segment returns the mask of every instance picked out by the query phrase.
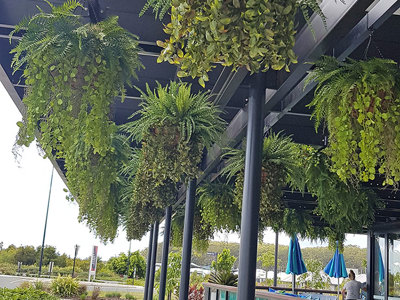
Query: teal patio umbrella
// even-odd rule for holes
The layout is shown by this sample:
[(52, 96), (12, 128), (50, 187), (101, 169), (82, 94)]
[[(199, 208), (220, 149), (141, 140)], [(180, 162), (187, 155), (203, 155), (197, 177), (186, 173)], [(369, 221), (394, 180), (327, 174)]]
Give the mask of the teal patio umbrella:
[(336, 250), (334, 255), (333, 258), (329, 261), (324, 270), (324, 272), (330, 276), (338, 279), (338, 298), (339, 296), (339, 279), (348, 277), (348, 275), (343, 255), (339, 251), (338, 242), (336, 242)]
[(295, 283), (296, 275), (299, 275), (307, 272), (307, 270), (303, 260), (302, 255), (297, 236), (293, 236), (290, 241), (288, 256), (288, 261), (286, 270), (286, 274), (292, 274), (292, 292), (295, 293)]

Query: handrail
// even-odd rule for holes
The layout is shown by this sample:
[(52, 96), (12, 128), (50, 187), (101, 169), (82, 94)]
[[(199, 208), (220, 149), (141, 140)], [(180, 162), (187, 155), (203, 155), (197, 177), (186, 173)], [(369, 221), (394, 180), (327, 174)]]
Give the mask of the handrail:
[[(336, 294), (339, 292), (336, 290), (329, 290), (313, 289), (299, 288), (295, 288), (295, 292), (305, 292), (323, 294)], [(265, 286), (256, 286), (256, 289), (264, 290), (268, 290), (270, 288), (275, 290), (279, 290), (292, 291), (292, 288), (288, 287), (283, 287)], [(341, 293), (340, 291), (339, 293)]]

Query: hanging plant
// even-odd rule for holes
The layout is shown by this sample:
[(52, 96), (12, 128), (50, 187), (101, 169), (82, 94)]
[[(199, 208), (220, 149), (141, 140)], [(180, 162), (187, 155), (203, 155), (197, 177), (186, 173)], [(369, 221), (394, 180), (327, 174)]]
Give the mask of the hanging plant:
[[(278, 134), (271, 133), (268, 137), (264, 139), (263, 147), (262, 160), (261, 191), (259, 230), (263, 232), (268, 225), (278, 231), (284, 229), (285, 206), (281, 198), (283, 194), (282, 189), (289, 183), (289, 179), (292, 174), (295, 174), (300, 166), (297, 159), (299, 151), (298, 146), (292, 142), (291, 138), (282, 136)], [(245, 149), (232, 149), (224, 155), (229, 157), (224, 172), (229, 178), (235, 177), (235, 201), (241, 210), (244, 179)]]
[(358, 186), (347, 185), (334, 173), (331, 170), (329, 157), (323, 151), (317, 151), (311, 147), (303, 148), (304, 153), (302, 161), (305, 163), (305, 171), (304, 175), (306, 183), (307, 191), (317, 198), (317, 207), (314, 212), (321, 216), (335, 232), (337, 234), (342, 235), (353, 232), (356, 233), (370, 227), (373, 223), (376, 208), (382, 207), (382, 204), (371, 190)]
[(47, 155), (53, 155), (57, 158), (64, 160), (68, 187), (80, 205), (81, 219), (86, 221), (105, 240), (115, 238), (115, 230), (105, 230), (101, 224), (109, 222), (116, 224), (115, 216), (106, 221), (97, 220), (99, 216), (96, 207), (113, 207), (119, 203), (118, 194), (115, 190), (118, 183), (119, 158), (122, 153), (115, 146), (117, 126), (111, 119), (111, 106), (115, 96), (124, 95), (124, 84), (129, 82), (141, 66), (138, 57), (138, 45), (137, 38), (119, 26), (117, 17), (112, 17), (96, 24), (86, 24), (82, 17), (73, 13), (76, 9), (83, 6), (75, 0), (69, 0), (61, 6), (54, 6), (48, 2), (51, 8), (50, 14), (42, 11), (18, 24), (12, 34), (25, 31), (17, 46), (10, 52), (14, 54), (12, 62), (14, 72), (23, 68), (23, 77), (28, 87), (23, 101), (26, 109), (22, 121), (18, 123), (19, 129), (17, 145), (29, 146), (36, 137)]
[(176, 183), (188, 178), (195, 178), (199, 173), (199, 164), (201, 160), (204, 147), (210, 147), (218, 138), (224, 127), (224, 121), (219, 117), (220, 111), (208, 99), (208, 95), (204, 93), (192, 94), (190, 84), (172, 82), (164, 88), (159, 83), (153, 93), (147, 85), (147, 93), (140, 91), (144, 101), (140, 104), (142, 108), (131, 116), (141, 115), (139, 121), (133, 121), (124, 125), (124, 129), (135, 140), (142, 143), (143, 161), (143, 169), (147, 170), (157, 185), (168, 179)]
[(200, 207), (200, 211), (203, 222), (208, 224), (216, 231), (231, 231), (235, 232), (238, 231), (240, 223), (240, 211), (236, 201), (235, 200), (235, 195), (234, 190), (231, 185), (218, 181), (206, 183), (197, 188), (198, 204)]
[(166, 207), (173, 204), (176, 199), (177, 187), (175, 183), (170, 180), (166, 180), (159, 184), (152, 176), (151, 172), (143, 167), (144, 161), (144, 154), (142, 149), (136, 149), (122, 173), (125, 178), (125, 184), (123, 193), (123, 197), (125, 205), (124, 214), (124, 226), (126, 230), (128, 239), (140, 240), (148, 231), (154, 222), (159, 221), (164, 215)]
[[(192, 242), (194, 249), (202, 253), (204, 253), (208, 248), (210, 240), (214, 237), (214, 230), (210, 225), (203, 221), (200, 210), (200, 207), (196, 204), (194, 212), (193, 233), (193, 237)], [(175, 247), (182, 247), (183, 242), (184, 220), (184, 209), (176, 213), (172, 220), (171, 225), (171, 245)]]
[[(208, 79), (207, 73), (215, 67), (214, 63), (221, 63), (225, 66), (230, 66), (235, 70), (241, 67), (245, 67), (252, 72), (265, 71), (269, 69), (280, 70), (284, 67), (288, 72), (290, 63), (298, 63), (293, 48), (295, 41), (295, 15), (299, 8), (303, 11), (305, 19), (309, 23), (309, 7), (326, 20), (316, 0), (265, 0), (261, 1), (255, 0), (240, 1), (236, 0), (206, 0), (176, 0), (171, 2), (171, 22), (165, 26), (164, 30), (170, 37), (164, 42), (158, 40), (158, 45), (163, 48), (157, 62), (167, 61), (180, 66), (179, 77), (199, 77), (199, 82), (203, 87)], [(150, 0), (145, 8), (151, 6), (157, 11), (162, 3), (166, 4), (165, 0), (158, 1)]]
[(383, 185), (396, 185), (400, 178), (400, 72), (396, 63), (391, 60), (373, 58), (367, 61), (358, 61), (349, 59), (345, 62), (341, 62), (332, 57), (324, 57), (316, 63), (316, 67), (311, 73), (309, 81), (314, 81), (318, 82), (314, 97), (309, 106), (314, 107), (313, 116), (316, 122), (316, 128), (324, 121), (330, 134), (327, 152), (332, 161), (332, 168), (337, 174), (341, 180), (355, 184), (361, 181), (365, 182), (376, 179), (376, 173), (384, 176)]

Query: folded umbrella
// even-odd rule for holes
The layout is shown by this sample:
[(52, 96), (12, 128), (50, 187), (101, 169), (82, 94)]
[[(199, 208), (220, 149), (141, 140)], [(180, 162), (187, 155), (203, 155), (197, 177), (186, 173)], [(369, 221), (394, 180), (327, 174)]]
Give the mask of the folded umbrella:
[(307, 272), (307, 270), (303, 260), (301, 251), (297, 236), (293, 236), (290, 241), (288, 256), (288, 261), (286, 271), (287, 274), (292, 274), (292, 291), (294, 294), (295, 290), (295, 276), (298, 275), (302, 274)]
[(339, 252), (338, 241), (336, 244), (336, 250), (334, 255), (325, 268), (324, 271), (327, 274), (331, 277), (338, 278), (338, 298), (339, 296), (339, 278), (344, 278), (348, 277), (348, 275), (343, 255)]

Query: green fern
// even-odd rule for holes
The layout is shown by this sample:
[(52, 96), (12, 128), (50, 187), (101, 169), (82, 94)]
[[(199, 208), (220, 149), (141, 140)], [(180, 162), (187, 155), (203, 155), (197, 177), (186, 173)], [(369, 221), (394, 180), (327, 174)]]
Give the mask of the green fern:
[(356, 61), (350, 59), (344, 62), (338, 61), (334, 58), (325, 56), (316, 62), (315, 70), (311, 71), (307, 83), (314, 81), (318, 83), (315, 91), (314, 98), (309, 106), (313, 108), (316, 130), (323, 121), (330, 133), (327, 151), (332, 160), (332, 168), (342, 180), (356, 184), (360, 181), (375, 180), (377, 172), (385, 177), (384, 184), (395, 185), (400, 179), (400, 135), (398, 130), (400, 126), (400, 74), (399, 69), (395, 61), (375, 58), (367, 61)]
[(148, 9), (152, 8), (155, 15), (155, 18), (159, 18), (159, 20), (162, 20), (167, 11), (170, 9), (171, 4), (171, 0), (147, 0), (146, 4), (145, 5), (142, 9), (139, 15), (140, 16), (142, 16)]
[(172, 82), (164, 88), (159, 83), (154, 92), (147, 86), (146, 92), (140, 91), (144, 100), (141, 104), (141, 109), (134, 113), (131, 118), (140, 115), (140, 119), (123, 125), (124, 130), (136, 141), (142, 144), (147, 163), (146, 168), (153, 171), (153, 177), (158, 178), (160, 182), (168, 178), (177, 183), (186, 177), (195, 177), (199, 171), (198, 165), (201, 159), (203, 148), (210, 147), (213, 143), (218, 141), (219, 137), (223, 130), (225, 122), (219, 117), (220, 110), (209, 101), (207, 93), (192, 94), (190, 84)]
[(11, 52), (14, 56), (12, 60), (13, 71), (23, 70), (23, 77), (28, 87), (23, 101), (26, 107), (26, 111), (21, 122), (16, 123), (20, 128), (16, 145), (28, 146), (33, 142), (38, 131), (38, 141), (46, 154), (64, 161), (68, 186), (80, 207), (80, 220), (86, 222), (91, 229), (105, 241), (114, 239), (120, 222), (121, 206), (121, 188), (124, 178), (118, 174), (131, 150), (125, 137), (117, 134), (118, 127), (111, 119), (111, 107), (115, 97), (125, 93), (125, 84), (129, 85), (137, 70), (142, 67), (138, 57), (139, 48), (137, 38), (119, 26), (117, 17), (111, 17), (96, 24), (87, 24), (83, 17), (74, 14), (75, 9), (83, 7), (77, 0), (70, 0), (58, 7), (46, 1), (52, 11), (46, 12), (38, 7), (39, 13), (23, 20), (16, 27), (12, 35), (24, 30), (22, 37)]

